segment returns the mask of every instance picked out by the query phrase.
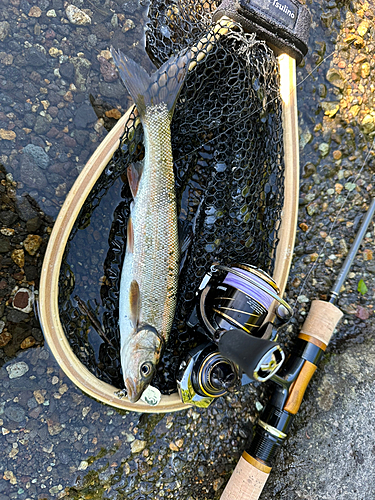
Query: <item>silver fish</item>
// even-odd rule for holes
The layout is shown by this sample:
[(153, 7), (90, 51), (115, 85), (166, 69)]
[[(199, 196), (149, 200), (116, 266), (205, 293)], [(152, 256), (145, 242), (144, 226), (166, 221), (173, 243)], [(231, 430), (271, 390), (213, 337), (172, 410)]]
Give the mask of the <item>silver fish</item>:
[(185, 78), (189, 59), (188, 53), (173, 57), (150, 76), (144, 69), (123, 54), (112, 49), (112, 55), (124, 83), (135, 102), (144, 130), (145, 157), (141, 165), (129, 165), (127, 173), (133, 199), (127, 230), (127, 246), (121, 276), (119, 303), (119, 323), (121, 339), (121, 362), (125, 386), (129, 400), (135, 403), (152, 380), (164, 344), (168, 338), (175, 312), (180, 258), (170, 126), (175, 104)]

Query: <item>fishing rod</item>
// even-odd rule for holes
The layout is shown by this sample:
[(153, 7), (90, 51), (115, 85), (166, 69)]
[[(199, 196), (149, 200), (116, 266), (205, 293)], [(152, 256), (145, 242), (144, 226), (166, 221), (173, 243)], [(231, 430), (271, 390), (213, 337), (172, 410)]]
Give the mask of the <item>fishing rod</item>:
[(269, 379), (274, 383), (274, 390), (253, 429), (253, 439), (248, 449), (244, 451), (222, 495), (220, 500), (257, 500), (261, 493), (271, 471), (277, 451), (286, 439), (293, 420), (299, 408), (308, 385), (320, 361), (338, 323), (343, 315), (342, 311), (335, 305), (352, 264), (375, 212), (375, 198), (365, 215), (359, 230), (330, 293), (329, 301), (316, 300), (312, 301), (310, 310), (296, 340), (290, 355), (280, 370)]

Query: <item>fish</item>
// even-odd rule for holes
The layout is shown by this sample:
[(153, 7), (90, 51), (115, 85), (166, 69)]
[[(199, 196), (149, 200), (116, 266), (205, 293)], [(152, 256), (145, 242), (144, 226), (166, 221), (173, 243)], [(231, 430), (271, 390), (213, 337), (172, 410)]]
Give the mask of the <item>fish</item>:
[(170, 125), (176, 103), (187, 73), (190, 55), (188, 51), (172, 57), (151, 75), (130, 58), (112, 48), (111, 53), (122, 80), (134, 101), (143, 126), (145, 154), (142, 162), (128, 165), (127, 175), (133, 199), (127, 226), (127, 243), (120, 281), (119, 304), (120, 354), (124, 383), (128, 399), (133, 403), (137, 402), (152, 380), (164, 346), (168, 339), (175, 313), (178, 283), (180, 254)]

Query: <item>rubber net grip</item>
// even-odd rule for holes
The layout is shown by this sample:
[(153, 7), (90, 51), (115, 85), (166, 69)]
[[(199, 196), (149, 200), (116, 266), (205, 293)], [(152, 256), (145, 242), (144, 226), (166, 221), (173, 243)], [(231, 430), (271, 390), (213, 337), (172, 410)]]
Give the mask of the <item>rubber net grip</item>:
[(306, 319), (301, 329), (301, 333), (314, 338), (322, 342), (327, 346), (332, 336), (334, 330), (337, 324), (343, 315), (340, 309), (331, 303), (319, 300), (312, 301), (310, 310)]
[(220, 500), (258, 500), (269, 475), (271, 468), (263, 467), (269, 471), (266, 472), (261, 470), (247, 461), (242, 455), (234, 470), (225, 488)]

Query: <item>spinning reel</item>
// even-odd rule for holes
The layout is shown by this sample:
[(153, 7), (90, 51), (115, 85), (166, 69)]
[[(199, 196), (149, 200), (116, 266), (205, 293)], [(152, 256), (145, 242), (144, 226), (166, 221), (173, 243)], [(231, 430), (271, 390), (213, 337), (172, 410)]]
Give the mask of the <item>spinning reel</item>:
[[(177, 384), (181, 398), (186, 403), (206, 407), (216, 398), (253, 381), (263, 382), (272, 377), (280, 368), (285, 358), (284, 352), (276, 341), (278, 327), (292, 316), (292, 309), (279, 295), (279, 290), (273, 279), (263, 271), (253, 266), (239, 263), (232, 267), (215, 264), (203, 279), (197, 293), (197, 302), (188, 322), (189, 326), (204, 333), (210, 340), (191, 351), (181, 364), (177, 376)], [(266, 321), (273, 313), (277, 316), (274, 322)]]

